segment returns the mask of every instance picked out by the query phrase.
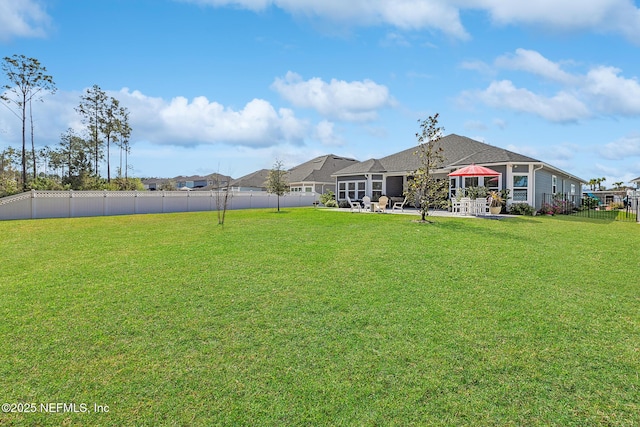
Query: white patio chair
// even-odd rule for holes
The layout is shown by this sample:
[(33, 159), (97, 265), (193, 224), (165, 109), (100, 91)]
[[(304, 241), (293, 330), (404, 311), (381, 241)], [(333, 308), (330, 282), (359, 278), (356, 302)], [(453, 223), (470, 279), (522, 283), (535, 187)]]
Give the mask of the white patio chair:
[(350, 206), (350, 212), (352, 212), (356, 209), (359, 211), (357, 212), (361, 212), (361, 204), (358, 202), (353, 202), (347, 195), (347, 200)]
[(405, 204), (407, 203), (407, 197), (405, 196), (404, 200), (401, 202), (397, 202), (393, 204), (392, 208), (392, 212), (397, 209), (398, 209), (402, 212), (403, 212)]
[(455, 214), (461, 214), (461, 201), (455, 198), (452, 198), (451, 201), (452, 209), (452, 213)]
[(368, 196), (364, 196), (362, 200), (363, 205), (363, 209), (366, 211), (371, 211), (372, 209), (371, 198)]
[(464, 197), (460, 199), (460, 205), (461, 203), (460, 209), (460, 213), (463, 215), (467, 215), (471, 214), (472, 210), (472, 208), (471, 199), (467, 197)]
[(374, 203), (374, 212), (379, 211), (383, 213), (386, 213), (386, 209), (388, 201), (388, 197), (384, 196), (381, 196), (378, 202)]
[(489, 212), (489, 206), (486, 198), (477, 198), (475, 201), (475, 214), (478, 215), (484, 216), (485, 215)]

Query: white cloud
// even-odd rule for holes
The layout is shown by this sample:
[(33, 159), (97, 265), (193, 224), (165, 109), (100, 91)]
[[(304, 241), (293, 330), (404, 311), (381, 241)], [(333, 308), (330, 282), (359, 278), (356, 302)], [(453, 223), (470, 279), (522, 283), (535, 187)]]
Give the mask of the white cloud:
[(0, 41), (7, 41), (16, 37), (43, 37), (50, 22), (50, 18), (37, 1), (31, 0), (22, 0), (18, 1), (4, 0), (0, 0)]
[(560, 92), (550, 97), (539, 95), (523, 88), (517, 88), (510, 80), (494, 81), (485, 91), (473, 91), (464, 93), (463, 97), (469, 100), (476, 100), (495, 108), (502, 108), (524, 113), (534, 114), (553, 122), (561, 122), (574, 121), (591, 115), (586, 105), (572, 95), (566, 92)]
[(588, 1), (578, 0), (539, 0), (532, 2), (521, 2), (509, 0), (461, 0), (457, 2), (461, 7), (473, 7), (485, 10), (496, 24), (501, 25), (523, 24), (541, 27), (558, 31), (592, 31), (600, 33), (610, 32), (620, 34), (636, 43), (640, 43), (640, 11), (632, 0), (592, 0)]
[(218, 7), (225, 6), (238, 7), (256, 11), (260, 11), (272, 6), (277, 7), (295, 16), (315, 17), (343, 25), (390, 25), (405, 30), (418, 30), (432, 28), (459, 39), (465, 39), (469, 37), (460, 20), (459, 10), (448, 2), (440, 0), (352, 0), (348, 1), (340, 0), (325, 0), (321, 1), (313, 0), (180, 0), (187, 2)]
[(306, 122), (296, 118), (294, 112), (285, 108), (277, 110), (266, 100), (256, 99), (249, 102), (239, 111), (211, 101), (204, 97), (197, 97), (190, 101), (183, 97), (176, 97), (169, 101), (159, 98), (148, 97), (137, 91), (130, 92), (127, 88), (115, 95), (131, 112), (132, 126), (137, 137), (163, 144), (190, 145), (223, 143), (253, 147), (269, 146), (284, 142), (295, 143), (302, 143), (304, 138), (307, 126)]
[(611, 67), (605, 67), (601, 66), (590, 70), (586, 76), (584, 90), (587, 95), (596, 103), (599, 110), (605, 113), (618, 113), (626, 115), (640, 115), (640, 84), (637, 79), (627, 79), (619, 75), (621, 70)]
[(380, 85), (370, 80), (349, 82), (333, 79), (328, 83), (319, 78), (314, 78), (304, 81), (300, 75), (289, 71), (284, 78), (276, 78), (271, 87), (283, 97), (297, 107), (313, 109), (325, 117), (346, 121), (364, 122), (377, 119), (377, 110), (393, 103), (386, 86)]
[(602, 33), (609, 32), (619, 34), (635, 42), (640, 44), (640, 11), (632, 0), (540, 0), (532, 2), (505, 0), (347, 0), (180, 0), (187, 2), (218, 7), (228, 6), (260, 11), (270, 7), (277, 7), (293, 15), (315, 17), (347, 25), (389, 25), (405, 30), (437, 29), (443, 33), (462, 40), (470, 38), (460, 18), (460, 11), (482, 11), (488, 14), (496, 25), (525, 25), (560, 31), (590, 31)]
[(613, 141), (603, 146), (599, 151), (599, 153), (603, 158), (611, 160), (619, 160), (631, 157), (640, 157), (640, 135), (629, 135), (614, 141)]
[(345, 144), (345, 142), (342, 138), (335, 134), (334, 127), (334, 123), (324, 120), (317, 124), (315, 131), (315, 138), (320, 141), (322, 145), (327, 146), (341, 146)]
[(510, 54), (504, 55), (496, 59), (495, 63), (497, 67), (524, 71), (555, 81), (563, 83), (575, 83), (576, 77), (562, 70), (559, 64), (555, 63), (544, 57), (539, 53), (535, 51), (518, 48), (514, 54)]
[[(559, 86), (553, 95), (537, 93), (532, 89), (519, 88), (510, 80), (495, 80), (484, 90), (464, 92), (459, 100), (462, 106), (478, 102), (494, 107), (537, 115), (547, 120), (555, 122), (564, 122), (575, 121), (591, 117), (617, 115), (640, 116), (640, 83), (637, 78), (627, 78), (621, 75), (622, 71), (614, 67), (600, 66), (593, 67), (584, 74), (570, 73), (562, 69), (559, 63), (551, 61), (535, 51), (517, 49), (514, 55), (504, 55), (497, 58), (494, 63), (496, 72), (502, 69), (523, 71), (550, 80)], [(479, 68), (465, 65), (470, 70)]]

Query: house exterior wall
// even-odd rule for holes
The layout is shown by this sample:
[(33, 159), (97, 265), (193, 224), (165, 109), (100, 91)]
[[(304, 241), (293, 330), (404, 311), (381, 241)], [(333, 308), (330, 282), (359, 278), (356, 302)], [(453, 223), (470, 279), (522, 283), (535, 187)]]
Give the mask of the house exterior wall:
[(544, 201), (544, 194), (551, 194), (552, 186), (552, 178), (553, 174), (547, 170), (540, 170), (536, 172), (535, 179), (535, 190), (534, 209), (540, 209), (542, 204)]
[[(545, 201), (545, 195), (560, 194), (572, 196), (576, 196), (576, 203), (578, 203), (582, 196), (581, 182), (577, 180), (553, 170), (546, 169), (542, 169), (535, 172), (535, 192), (534, 207), (538, 210)], [(572, 184), (574, 187), (574, 191), (572, 195)], [(554, 187), (554, 176), (555, 178), (555, 190)]]
[(318, 183), (316, 184), (315, 185), (315, 192), (320, 194), (324, 194), (328, 191), (332, 191), (335, 195), (336, 185), (333, 183)]

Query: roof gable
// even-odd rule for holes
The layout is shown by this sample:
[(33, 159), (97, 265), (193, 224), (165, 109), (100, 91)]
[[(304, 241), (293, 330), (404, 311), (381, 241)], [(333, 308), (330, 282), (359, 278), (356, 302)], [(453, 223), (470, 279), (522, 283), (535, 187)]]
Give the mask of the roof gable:
[(292, 183), (303, 182), (333, 182), (331, 175), (337, 171), (359, 162), (354, 159), (329, 154), (320, 156), (299, 165), (289, 170), (288, 180)]

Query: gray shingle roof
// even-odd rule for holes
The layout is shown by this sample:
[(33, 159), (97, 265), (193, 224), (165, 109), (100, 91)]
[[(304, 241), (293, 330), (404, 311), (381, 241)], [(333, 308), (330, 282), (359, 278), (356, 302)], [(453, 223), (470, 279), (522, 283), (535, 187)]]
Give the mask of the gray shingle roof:
[(323, 155), (301, 164), (289, 170), (288, 180), (290, 183), (307, 182), (322, 182), (329, 183), (333, 182), (331, 175), (337, 171), (345, 168), (350, 165), (358, 163), (358, 161), (354, 159), (329, 154)]
[(268, 178), (269, 170), (267, 169), (262, 169), (249, 174), (236, 179), (231, 182), (231, 186), (236, 187), (247, 187), (264, 188), (266, 182)]
[[(455, 134), (450, 134), (440, 139), (437, 145), (443, 148), (444, 163), (443, 167), (452, 168), (473, 163), (484, 164), (515, 162), (540, 162), (539, 160)], [(414, 154), (418, 146), (378, 159), (370, 159), (350, 166), (338, 171), (333, 175), (354, 175), (375, 172), (404, 172), (419, 169), (419, 158)]]

